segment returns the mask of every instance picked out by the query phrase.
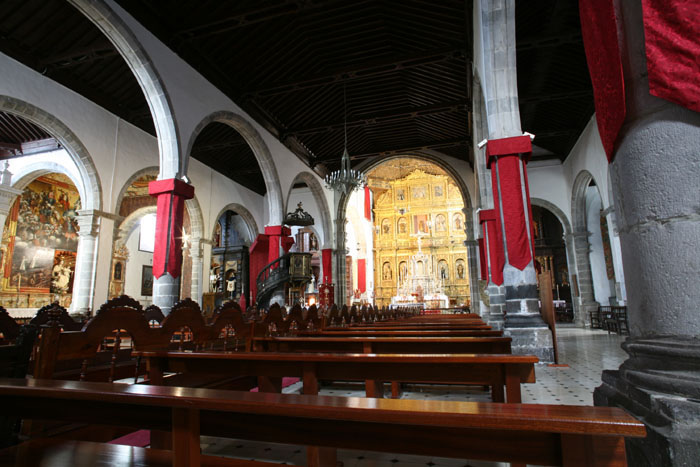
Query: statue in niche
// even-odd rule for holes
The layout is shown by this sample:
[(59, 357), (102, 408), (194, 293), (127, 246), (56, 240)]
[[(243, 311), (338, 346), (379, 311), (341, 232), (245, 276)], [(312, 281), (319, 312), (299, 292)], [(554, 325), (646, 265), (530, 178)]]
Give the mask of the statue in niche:
[(458, 260), (457, 263), (456, 267), (457, 279), (464, 279), (464, 265), (462, 260)]
[(454, 217), (454, 229), (457, 231), (463, 230), (463, 225), (461, 216), (458, 214), (457, 213)]
[(392, 278), (392, 272), (390, 264), (386, 261), (383, 265), (383, 280), (391, 280)]
[(436, 232), (445, 232), (447, 229), (445, 216), (442, 214), (438, 214), (436, 217)]
[(441, 262), (440, 263), (440, 278), (443, 280), (447, 280), (448, 278), (448, 273), (447, 264), (443, 261)]
[(405, 194), (404, 189), (397, 189), (397, 199), (398, 201), (402, 201), (405, 200)]
[(399, 218), (398, 226), (399, 234), (406, 234), (407, 232), (407, 223), (405, 218), (401, 218), (400, 220)]

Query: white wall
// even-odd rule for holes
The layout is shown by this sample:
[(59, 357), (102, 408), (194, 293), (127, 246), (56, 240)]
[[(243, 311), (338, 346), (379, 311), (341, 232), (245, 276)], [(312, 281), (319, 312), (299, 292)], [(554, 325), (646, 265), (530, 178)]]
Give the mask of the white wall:
[(561, 163), (557, 160), (547, 160), (545, 161), (532, 162), (527, 165), (527, 170), (530, 193), (531, 198), (539, 198), (550, 202), (559, 208), (566, 216), (571, 225), (571, 184), (565, 175), (564, 169)]
[(148, 296), (141, 296), (141, 290), (142, 268), (145, 265), (152, 265), (152, 260), (153, 254), (148, 252), (139, 251), (138, 247), (141, 228), (139, 225), (131, 234), (126, 241), (126, 246), (129, 252), (129, 256), (125, 270), (125, 282), (124, 287), (125, 293), (131, 297), (136, 299), (145, 307), (152, 303), (152, 297)]
[(586, 192), (586, 209), (587, 229), (590, 234), (589, 239), (590, 252), (589, 253), (595, 300), (602, 305), (609, 305), (609, 299), (611, 295), (610, 285), (607, 276), (600, 223), (601, 198), (596, 187), (589, 187)]

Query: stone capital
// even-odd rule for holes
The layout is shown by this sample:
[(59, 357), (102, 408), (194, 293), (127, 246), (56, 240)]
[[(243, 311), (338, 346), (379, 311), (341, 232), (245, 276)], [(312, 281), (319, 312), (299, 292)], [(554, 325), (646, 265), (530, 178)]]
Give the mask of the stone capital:
[(78, 233), (80, 237), (92, 236), (96, 236), (99, 230), (100, 218), (98, 211), (92, 210), (80, 210), (76, 218), (79, 227), (79, 231)]
[(9, 214), (9, 210), (17, 197), (22, 194), (22, 190), (17, 189), (7, 185), (0, 184), (0, 213), (5, 215)]

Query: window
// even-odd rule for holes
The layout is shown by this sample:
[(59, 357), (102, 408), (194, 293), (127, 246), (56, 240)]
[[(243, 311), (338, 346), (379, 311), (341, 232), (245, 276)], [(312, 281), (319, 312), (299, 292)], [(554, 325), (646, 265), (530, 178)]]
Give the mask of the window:
[(155, 214), (150, 214), (143, 217), (140, 222), (140, 230), (139, 245), (138, 249), (141, 251), (153, 253), (154, 251), (155, 236), (156, 216)]

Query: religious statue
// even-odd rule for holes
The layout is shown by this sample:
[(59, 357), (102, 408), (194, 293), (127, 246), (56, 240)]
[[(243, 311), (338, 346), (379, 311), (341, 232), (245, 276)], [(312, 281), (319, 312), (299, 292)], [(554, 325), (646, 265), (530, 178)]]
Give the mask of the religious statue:
[(392, 278), (392, 273), (390, 264), (387, 261), (383, 266), (383, 279), (386, 280), (391, 280)]

